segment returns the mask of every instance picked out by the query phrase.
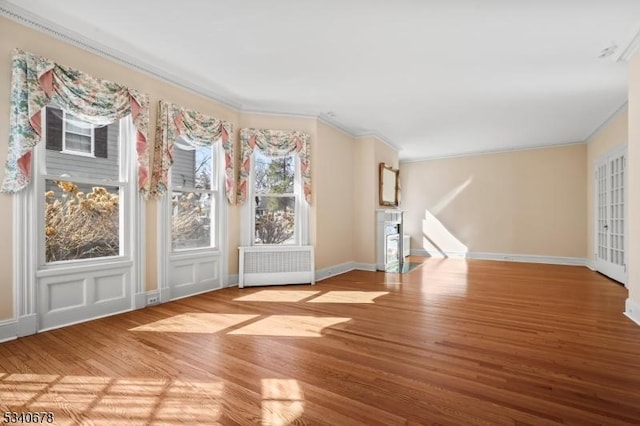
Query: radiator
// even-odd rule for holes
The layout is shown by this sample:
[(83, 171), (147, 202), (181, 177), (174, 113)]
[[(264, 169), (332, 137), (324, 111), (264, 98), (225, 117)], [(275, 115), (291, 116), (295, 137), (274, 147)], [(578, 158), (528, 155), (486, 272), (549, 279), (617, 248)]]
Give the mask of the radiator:
[(314, 255), (313, 246), (298, 246), (286, 247), (280, 246), (278, 247), (240, 247), (239, 270), (239, 287), (250, 286), (275, 285), (308, 283), (315, 284), (314, 269)]

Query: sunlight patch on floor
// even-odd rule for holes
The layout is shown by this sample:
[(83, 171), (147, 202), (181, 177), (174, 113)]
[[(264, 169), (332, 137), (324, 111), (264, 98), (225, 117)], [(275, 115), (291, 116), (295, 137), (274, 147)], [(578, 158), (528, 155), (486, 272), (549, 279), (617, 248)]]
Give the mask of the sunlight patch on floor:
[(122, 378), (78, 376), (37, 375), (31, 374), (6, 374), (0, 378), (0, 411), (40, 411), (53, 412), (55, 416), (55, 424), (81, 424), (86, 417), (91, 417), (91, 424), (118, 425), (157, 424), (216, 424), (223, 410), (222, 399), (224, 387), (223, 382), (192, 382), (180, 380), (145, 378)]
[(295, 420), (301, 417), (304, 412), (304, 394), (297, 380), (291, 379), (273, 379), (262, 379), (261, 383), (262, 387), (262, 426), (283, 426), (293, 424)]
[(323, 294), (321, 291), (301, 291), (295, 290), (291, 291), (283, 290), (263, 290), (236, 298), (234, 301), (269, 302), (298, 302), (305, 301), (305, 303), (364, 303), (371, 304), (378, 297), (389, 294), (389, 292), (355, 291), (329, 291)]
[(233, 299), (235, 301), (269, 302), (300, 302), (300, 301), (320, 293), (320, 291), (294, 290), (290, 291), (284, 290), (263, 290), (243, 296)]
[(256, 321), (238, 329), (232, 330), (227, 334), (235, 335), (274, 336), (293, 337), (321, 337), (323, 329), (351, 320), (351, 318), (339, 317), (317, 317), (293, 315), (271, 315)]
[(260, 315), (240, 314), (195, 313), (185, 313), (130, 329), (130, 331), (174, 332), (179, 333), (216, 333), (229, 328), (258, 317)]
[(359, 303), (370, 304), (375, 303), (374, 300), (378, 297), (389, 294), (389, 292), (359, 291), (330, 291), (328, 292), (308, 301), (308, 303)]

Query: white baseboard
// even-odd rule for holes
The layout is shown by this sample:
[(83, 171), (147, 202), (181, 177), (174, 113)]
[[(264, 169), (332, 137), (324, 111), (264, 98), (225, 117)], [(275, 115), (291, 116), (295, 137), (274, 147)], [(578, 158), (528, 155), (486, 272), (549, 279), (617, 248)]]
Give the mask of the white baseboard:
[(359, 270), (367, 271), (371, 271), (373, 272), (377, 271), (377, 268), (375, 263), (371, 264), (365, 263), (355, 263), (355, 265), (354, 269)]
[(29, 314), (31, 315), (20, 316), (17, 322), (17, 327), (16, 331), (18, 337), (22, 337), (35, 334), (37, 331), (38, 314)]
[(11, 320), (0, 321), (0, 343), (17, 339), (17, 321)]
[(345, 273), (355, 270), (369, 271), (373, 272), (377, 271), (376, 264), (360, 263), (351, 261), (340, 264), (327, 267), (316, 271), (315, 276), (316, 281), (322, 280)]
[(469, 253), (455, 252), (443, 252), (445, 253), (440, 252), (436, 254), (433, 254), (423, 249), (412, 249), (410, 250), (410, 254), (414, 256), (426, 257), (441, 258), (451, 258), (460, 259), (469, 258)]
[(353, 262), (346, 262), (341, 264), (335, 265), (321, 269), (315, 271), (315, 282), (319, 281), (338, 275), (351, 271), (356, 269), (356, 263), (352, 261)]
[(459, 259), (493, 260), (504, 261), (549, 264), (583, 266), (588, 266), (588, 259), (584, 258), (532, 255), (504, 253), (480, 252), (446, 252), (439, 256), (431, 256), (430, 253), (422, 249), (411, 249), (411, 254), (418, 256), (435, 257)]
[(230, 287), (237, 286), (239, 282), (239, 275), (237, 274), (231, 274), (227, 275), (227, 277), (226, 282), (224, 286), (225, 287)]
[(144, 293), (139, 293), (135, 294), (134, 299), (134, 309), (141, 309), (145, 307), (147, 298), (147, 294), (146, 292)]
[(592, 259), (589, 258), (585, 259), (585, 266), (591, 270), (593, 271), (597, 271), (597, 269), (595, 265), (595, 261)]
[(468, 258), (472, 259), (487, 260), (497, 260), (519, 262), (563, 265), (586, 266), (587, 258), (549, 256), (513, 254), (476, 252), (470, 252)]
[(171, 300), (170, 295), (170, 289), (168, 288), (162, 288), (156, 291), (159, 291), (160, 299), (160, 303), (165, 303), (170, 301)]
[(633, 321), (640, 326), (640, 303), (635, 301), (630, 298), (627, 298), (625, 304), (625, 310), (624, 314)]

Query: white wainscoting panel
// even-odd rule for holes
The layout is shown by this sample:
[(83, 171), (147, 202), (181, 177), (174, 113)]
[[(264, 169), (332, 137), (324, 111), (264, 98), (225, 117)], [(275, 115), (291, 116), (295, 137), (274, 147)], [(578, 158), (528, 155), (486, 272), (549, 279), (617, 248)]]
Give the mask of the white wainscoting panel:
[(17, 339), (17, 322), (14, 320), (7, 320), (5, 321), (0, 321), (0, 343), (7, 341)]
[(221, 256), (217, 253), (203, 253), (205, 254), (182, 255), (170, 258), (168, 271), (170, 299), (177, 299), (186, 297), (205, 292), (222, 288), (221, 273)]
[(636, 302), (630, 298), (627, 298), (625, 304), (625, 310), (624, 314), (637, 324), (640, 325), (640, 304)]
[(132, 309), (131, 286), (131, 267), (95, 270), (89, 272), (71, 273), (67, 271), (58, 275), (48, 274), (44, 277), (38, 278), (38, 330), (45, 330), (118, 313)]
[(117, 299), (123, 299), (126, 295), (126, 283), (124, 274), (115, 274), (117, 275), (102, 276), (94, 278), (95, 284), (95, 303), (102, 303)]

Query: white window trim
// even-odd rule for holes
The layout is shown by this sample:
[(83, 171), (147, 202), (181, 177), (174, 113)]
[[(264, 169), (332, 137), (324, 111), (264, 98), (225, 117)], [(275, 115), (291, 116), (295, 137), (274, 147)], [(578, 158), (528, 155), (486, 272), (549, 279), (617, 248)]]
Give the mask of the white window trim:
[[(46, 180), (58, 180), (65, 179), (74, 183), (113, 187), (119, 188), (119, 247), (120, 251), (118, 255), (93, 258), (50, 262), (46, 262), (45, 255), (45, 226), (43, 214), (44, 210), (44, 197), (36, 197), (35, 206), (38, 218), (36, 239), (37, 251), (37, 266), (40, 271), (48, 269), (63, 268), (78, 265), (94, 265), (121, 260), (130, 260), (134, 241), (126, 238), (127, 235), (132, 235), (132, 224), (135, 220), (139, 204), (131, 194), (136, 194), (135, 179), (129, 179), (129, 176), (137, 176), (136, 163), (135, 159), (137, 154), (131, 147), (134, 143), (124, 144), (125, 140), (135, 141), (133, 125), (130, 115), (120, 120), (119, 152), (124, 153), (124, 149), (129, 148), (125, 155), (119, 155), (119, 175), (117, 181), (108, 181), (72, 176), (51, 175), (46, 173), (45, 151), (44, 143), (39, 144), (35, 150), (35, 165), (34, 170), (38, 172), (32, 176), (34, 190), (36, 194), (45, 194)], [(46, 142), (46, 117), (42, 126), (45, 130), (43, 136), (43, 142)], [(132, 209), (129, 215), (125, 214), (130, 204)], [(73, 154), (88, 157), (93, 157), (91, 154)], [(65, 124), (63, 124), (63, 135), (65, 135)], [(66, 123), (66, 111), (65, 113), (63, 122)], [(92, 145), (94, 129), (92, 126)], [(65, 139), (63, 136), (63, 147)]]
[(248, 181), (248, 187), (247, 200), (242, 204), (241, 209), (242, 226), (241, 227), (241, 242), (242, 246), (263, 247), (270, 250), (274, 247), (291, 247), (308, 245), (309, 237), (309, 205), (303, 194), (303, 188), (300, 157), (297, 153), (292, 153), (294, 160), (294, 178), (295, 214), (294, 244), (255, 244), (255, 210), (256, 206), (255, 199), (256, 195), (255, 188), (255, 159), (256, 151), (260, 148), (255, 148), (251, 156), (251, 166)]
[[(223, 201), (223, 189), (220, 184), (222, 180), (220, 174), (221, 166), (223, 171), (225, 167), (220, 165), (220, 158), (223, 157), (220, 152), (221, 146), (221, 142), (217, 141), (211, 145), (213, 167), (212, 186), (210, 189), (203, 189), (195, 188), (195, 175), (194, 178), (194, 187), (186, 186), (179, 186), (173, 187), (172, 170), (169, 170), (167, 194), (166, 199), (171, 200), (173, 191), (201, 193), (208, 193), (214, 201), (212, 211), (216, 224), (212, 229), (212, 233), (209, 247), (205, 247), (178, 249), (173, 249), (173, 243), (171, 233), (171, 226), (167, 230), (168, 234), (169, 250), (172, 255), (176, 255), (201, 251), (202, 252), (220, 249), (218, 218), (220, 208), (219, 206)], [(170, 201), (167, 204), (168, 209), (169, 221), (172, 221), (172, 206)]]
[(89, 153), (72, 149), (66, 147), (67, 141), (67, 133), (83, 136), (87, 136), (87, 135), (68, 130), (67, 129), (67, 115), (70, 115), (64, 110), (62, 110), (63, 114), (62, 121), (62, 148), (61, 153), (65, 154), (88, 157), (92, 158), (96, 158), (95, 153), (95, 125), (91, 124), (91, 152)]
[(215, 180), (214, 191), (216, 195), (214, 208), (217, 209), (213, 212), (215, 219), (215, 248), (214, 246), (173, 251), (172, 247), (171, 228), (172, 215), (171, 208), (172, 190), (184, 190), (182, 186), (173, 189), (171, 179), (171, 169), (167, 180), (168, 184), (165, 194), (158, 203), (157, 247), (156, 252), (158, 262), (157, 266), (158, 286), (157, 290), (160, 296), (160, 302), (170, 301), (169, 276), (169, 266), (172, 261), (190, 258), (196, 258), (213, 254), (219, 256), (222, 267), (221, 283), (224, 288), (228, 285), (228, 235), (227, 224), (228, 206), (224, 189), (225, 175), (224, 155), (222, 151), (222, 143), (218, 140), (212, 144), (215, 166), (214, 174)]
[(115, 257), (94, 259), (85, 259), (89, 262), (70, 261), (51, 268), (39, 268), (40, 260), (45, 258), (39, 254), (44, 248), (44, 219), (38, 206), (43, 202), (42, 193), (36, 192), (37, 183), (40, 179), (39, 172), (43, 170), (46, 147), (46, 115), (42, 113), (43, 121), (42, 125), (43, 131), (41, 142), (34, 148), (32, 183), (16, 194), (13, 205), (13, 243), (14, 251), (13, 270), (14, 318), (16, 322), (17, 338), (35, 334), (38, 328), (37, 277), (81, 271), (86, 272), (101, 268), (108, 264), (116, 266), (131, 265), (133, 270), (132, 306), (136, 309), (144, 307), (145, 295), (145, 248), (142, 242), (145, 241), (145, 204), (142, 196), (137, 189), (137, 155), (134, 143), (123, 144), (128, 132), (129, 141), (135, 141), (135, 130), (130, 116), (120, 121), (120, 152), (126, 145), (129, 154), (120, 170), (121, 174), (131, 173), (133, 190), (129, 192), (130, 214), (130, 223), (135, 232), (130, 232), (126, 247), (129, 247), (129, 257), (121, 259)]

